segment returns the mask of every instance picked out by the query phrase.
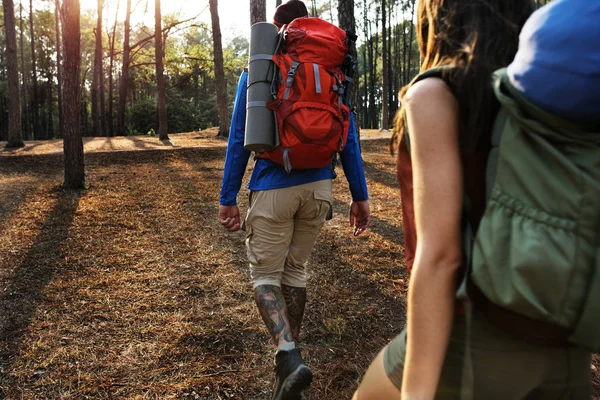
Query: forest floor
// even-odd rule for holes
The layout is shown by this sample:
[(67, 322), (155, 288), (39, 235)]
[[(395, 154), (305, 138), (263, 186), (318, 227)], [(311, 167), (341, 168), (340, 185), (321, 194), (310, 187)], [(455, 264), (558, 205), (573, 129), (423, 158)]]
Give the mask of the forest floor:
[[(172, 135), (169, 142), (160, 142), (157, 137), (85, 138), (87, 190), (72, 193), (59, 188), (63, 178), (62, 141), (28, 142), (26, 148), (0, 152), (0, 397), (11, 399), (151, 398), (162, 399), (269, 399), (273, 382), (273, 349), (253, 303), (246, 263), (243, 232), (227, 233), (216, 220), (226, 141), (214, 137), (214, 130)], [(316, 376), (306, 399), (314, 400), (349, 399), (367, 367), (378, 351), (404, 327), (407, 284), (402, 244), (403, 235), (393, 157), (387, 152), (388, 133), (364, 131), (362, 144), (364, 163), (371, 196), (372, 226), (363, 236), (353, 237), (347, 221), (349, 194), (341, 168), (334, 186), (334, 218), (324, 228), (312, 253), (308, 304), (303, 327), (303, 355)], [(238, 199), (243, 214), (248, 206), (245, 188)], [(600, 375), (594, 370), (595, 393), (600, 400)]]

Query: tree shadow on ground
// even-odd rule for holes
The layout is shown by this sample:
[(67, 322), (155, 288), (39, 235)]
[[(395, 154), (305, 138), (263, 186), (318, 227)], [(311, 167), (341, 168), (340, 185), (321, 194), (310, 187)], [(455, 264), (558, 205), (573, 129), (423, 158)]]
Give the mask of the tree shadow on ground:
[(44, 289), (62, 264), (61, 249), (61, 244), (67, 239), (82, 193), (78, 192), (64, 191), (59, 188), (55, 188), (56, 203), (52, 211), (48, 216), (39, 234), (24, 259), (8, 279), (8, 283), (0, 297), (0, 388), (7, 377), (8, 373), (18, 354), (24, 337), (32, 318), (43, 298)]
[(393, 189), (397, 189), (398, 187), (397, 179), (396, 175), (390, 172), (384, 171), (379, 168), (375, 165), (367, 161), (363, 161), (363, 165), (365, 172), (367, 178), (374, 181), (389, 187)]
[[(23, 184), (16, 184), (15, 182), (11, 182), (4, 187), (0, 184), (0, 235), (2, 235), (4, 230), (4, 224), (6, 220), (10, 219), (14, 212), (19, 209), (20, 206), (25, 200), (34, 190), (35, 183), (31, 181), (27, 181)], [(24, 177), (24, 181), (28, 178)]]

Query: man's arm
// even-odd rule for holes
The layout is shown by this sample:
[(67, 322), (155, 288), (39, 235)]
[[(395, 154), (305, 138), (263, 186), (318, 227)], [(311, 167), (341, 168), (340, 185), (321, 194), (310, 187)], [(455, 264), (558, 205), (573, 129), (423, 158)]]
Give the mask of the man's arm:
[(237, 195), (240, 189), (250, 155), (250, 152), (244, 149), (244, 139), (246, 115), (247, 73), (243, 72), (239, 79), (233, 113), (228, 142), (220, 197), (219, 220), (222, 225), (227, 229), (231, 231), (235, 231), (240, 229), (240, 215), (237, 203)]
[(349, 220), (350, 226), (354, 228), (354, 236), (360, 235), (368, 226), (370, 222), (370, 209), (368, 201), (368, 193), (356, 131), (354, 117), (351, 113), (350, 120), (350, 127), (346, 146), (340, 155), (344, 172), (350, 188), (352, 199)]

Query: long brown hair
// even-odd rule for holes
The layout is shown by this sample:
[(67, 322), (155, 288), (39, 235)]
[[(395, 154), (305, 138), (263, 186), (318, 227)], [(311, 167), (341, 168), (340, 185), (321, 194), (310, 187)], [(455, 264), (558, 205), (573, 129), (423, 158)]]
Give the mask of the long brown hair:
[[(518, 36), (524, 23), (535, 8), (532, 0), (419, 0), (417, 12), (417, 32), (421, 61), (421, 71), (440, 66), (446, 66), (441, 76), (453, 92), (459, 104), (461, 117), (461, 149), (470, 153), (488, 142), (494, 118), (498, 109), (498, 104), (493, 95), (491, 84), (491, 74), (494, 70), (507, 66), (515, 56), (518, 46)], [(392, 151), (396, 149), (405, 131), (405, 112), (402, 106), (397, 112), (394, 121), (394, 132), (390, 146)], [(401, 89), (400, 97), (402, 100), (410, 84)]]

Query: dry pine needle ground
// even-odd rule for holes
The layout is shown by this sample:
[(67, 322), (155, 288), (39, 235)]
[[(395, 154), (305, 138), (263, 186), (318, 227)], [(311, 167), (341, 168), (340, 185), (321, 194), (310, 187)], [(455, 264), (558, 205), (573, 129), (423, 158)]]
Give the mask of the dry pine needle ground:
[[(86, 169), (90, 190), (78, 192), (61, 191), (62, 165), (61, 142), (31, 142), (25, 149), (0, 153), (0, 395), (9, 399), (80, 399), (85, 398), (172, 399), (268, 399), (272, 391), (273, 350), (252, 301), (242, 232), (231, 234), (221, 229), (216, 217), (226, 142), (212, 138), (213, 132), (171, 135), (171, 142), (160, 143), (156, 138), (86, 138)], [(303, 328), (304, 355), (316, 376), (307, 400), (348, 399), (373, 357), (403, 327), (407, 284), (403, 261), (402, 230), (393, 158), (388, 153), (385, 138), (362, 143), (374, 221), (367, 235), (354, 239), (347, 224), (348, 189), (340, 167), (334, 187), (335, 217), (325, 227), (312, 254), (308, 307)], [(242, 212), (248, 207), (244, 188), (239, 198)], [(597, 369), (593, 377), (598, 396), (600, 381)]]

